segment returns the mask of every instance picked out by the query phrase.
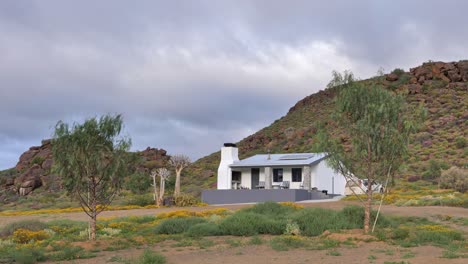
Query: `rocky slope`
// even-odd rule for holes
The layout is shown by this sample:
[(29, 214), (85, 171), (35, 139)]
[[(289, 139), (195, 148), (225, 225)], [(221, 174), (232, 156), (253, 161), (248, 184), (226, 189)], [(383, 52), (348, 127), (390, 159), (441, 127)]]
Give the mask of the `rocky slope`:
[[(417, 67), (413, 68), (408, 72), (398, 69), (387, 75), (370, 79), (362, 82), (376, 82), (393, 91), (405, 95), (408, 103), (412, 105), (423, 105), (428, 111), (428, 116), (421, 130), (412, 136), (409, 157), (400, 174), (401, 177), (419, 179), (424, 175), (430, 178), (428, 174), (430, 163), (436, 163), (443, 167), (455, 166), (467, 166), (468, 150), (466, 140), (468, 128), (468, 60), (456, 62), (429, 62)], [(334, 98), (337, 93), (337, 88), (323, 90), (307, 97), (298, 102), (289, 110), (287, 114), (256, 133), (238, 142), (240, 158), (244, 158), (257, 153), (264, 153), (269, 149), (274, 153), (303, 152), (311, 152), (319, 122), (324, 122), (327, 128), (345, 144), (348, 144), (346, 132), (337, 130), (330, 116), (334, 106)], [(216, 181), (216, 171), (219, 163), (220, 153), (216, 152), (199, 160), (193, 164), (183, 183), (188, 192), (198, 193), (205, 188), (214, 188)]]
[[(31, 147), (21, 155), (17, 164), (14, 168), (3, 172), (3, 175), (0, 174), (0, 201), (5, 200), (9, 191), (10, 195), (13, 192), (23, 196), (28, 195), (36, 189), (41, 188), (51, 192), (56, 192), (62, 189), (60, 177), (52, 172), (53, 161), (51, 145), (51, 140), (43, 140), (40, 146), (35, 146)], [(137, 152), (141, 159), (137, 166), (136, 171), (143, 172), (147, 172), (152, 169), (165, 166), (169, 158), (166, 151), (163, 149), (152, 148), (148, 147), (147, 149)]]

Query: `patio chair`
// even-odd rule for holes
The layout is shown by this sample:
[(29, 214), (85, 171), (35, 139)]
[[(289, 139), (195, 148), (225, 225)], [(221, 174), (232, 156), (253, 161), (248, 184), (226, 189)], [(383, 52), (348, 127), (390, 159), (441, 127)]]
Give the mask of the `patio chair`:
[(288, 181), (283, 181), (280, 186), (281, 189), (289, 189), (290, 185), (290, 182)]
[(265, 182), (264, 181), (260, 181), (258, 185), (255, 186), (257, 190), (258, 189), (265, 189)]

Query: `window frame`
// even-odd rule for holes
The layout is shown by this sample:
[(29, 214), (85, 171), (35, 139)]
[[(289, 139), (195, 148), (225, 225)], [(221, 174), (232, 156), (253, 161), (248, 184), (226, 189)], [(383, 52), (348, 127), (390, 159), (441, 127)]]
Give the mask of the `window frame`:
[[(294, 182), (302, 182), (303, 178), (302, 180), (302, 168), (291, 168), (291, 181)], [(295, 175), (294, 171), (296, 171), (299, 170), (299, 174), (297, 175)], [(300, 180), (295, 179), (295, 176), (300, 178), (298, 179)]]
[[(273, 168), (273, 182), (278, 183), (284, 182), (283, 181), (284, 176), (284, 172), (283, 168)], [(279, 181), (275, 181), (275, 179), (277, 180), (281, 180)]]

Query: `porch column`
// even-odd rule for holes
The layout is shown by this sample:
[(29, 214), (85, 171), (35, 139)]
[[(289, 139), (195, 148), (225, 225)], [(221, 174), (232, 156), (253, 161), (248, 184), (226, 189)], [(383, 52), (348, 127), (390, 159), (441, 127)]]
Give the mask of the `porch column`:
[(311, 167), (309, 166), (304, 166), (302, 171), (303, 183), (304, 189), (305, 189), (309, 191), (311, 190)]
[(265, 172), (265, 189), (272, 189), (272, 168), (270, 167), (265, 167), (264, 174)]

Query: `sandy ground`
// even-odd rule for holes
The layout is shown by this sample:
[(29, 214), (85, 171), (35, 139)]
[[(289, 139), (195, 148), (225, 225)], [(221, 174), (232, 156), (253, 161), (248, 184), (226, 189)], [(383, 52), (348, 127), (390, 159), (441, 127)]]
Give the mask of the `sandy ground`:
[[(186, 263), (201, 264), (216, 264), (220, 263), (227, 264), (252, 263), (264, 264), (289, 263), (287, 264), (316, 263), (332, 264), (337, 263), (355, 264), (366, 263), (382, 263), (389, 262), (418, 264), (457, 263), (466, 263), (466, 259), (451, 259), (441, 258), (443, 249), (431, 246), (423, 246), (415, 248), (402, 248), (397, 246), (389, 245), (383, 242), (361, 242), (354, 246), (341, 246), (337, 248), (325, 250), (317, 250), (295, 249), (284, 251), (278, 251), (274, 250), (266, 243), (262, 245), (246, 245), (234, 247), (224, 243), (229, 237), (213, 237), (207, 238), (215, 242), (214, 246), (203, 249), (196, 247), (174, 247), (175, 242), (171, 241), (166, 241), (149, 248), (165, 256), (168, 264)], [(99, 252), (98, 257), (90, 259), (75, 260), (71, 263), (81, 264), (102, 263), (111, 263), (118, 259), (133, 260), (137, 259), (142, 253), (144, 249), (128, 249), (119, 251), (107, 252)], [(249, 238), (240, 238), (246, 241)]]
[[(166, 256), (168, 263), (198, 263), (208, 264), (221, 263), (225, 264), (254, 263), (339, 263), (380, 263), (391, 262), (416, 264), (420, 263), (424, 264), (449, 263), (466, 263), (466, 259), (451, 259), (441, 258), (443, 249), (431, 246), (425, 246), (407, 249), (381, 242), (359, 243), (355, 246), (347, 246), (343, 245), (338, 248), (329, 250), (313, 250), (297, 249), (286, 251), (275, 251), (268, 245), (247, 245), (236, 247), (226, 244), (227, 237), (213, 237), (208, 239), (215, 241), (214, 245), (205, 249), (193, 246), (185, 247), (174, 247), (174, 241), (164, 241), (150, 248)], [(468, 209), (452, 207), (429, 206), (425, 207), (399, 207), (385, 204), (382, 208), (382, 213), (388, 215), (413, 216), (426, 217), (433, 220), (437, 220), (437, 215), (457, 217), (468, 217)], [(180, 208), (140, 209), (103, 212), (99, 217), (111, 217), (134, 216), (155, 215), (159, 213), (180, 210), (202, 211), (221, 207), (233, 210), (251, 206), (251, 204), (243, 204), (239, 205), (232, 205)], [(71, 263), (110, 263), (117, 258), (130, 260), (135, 259), (143, 252), (143, 248), (133, 248), (116, 251), (98, 252), (96, 258), (72, 261)], [(83, 213), (64, 213), (64, 214), (0, 217), (0, 227), (11, 222), (27, 219), (36, 219), (42, 221), (48, 221), (58, 219), (68, 219), (86, 221), (88, 216)], [(347, 205), (359, 203), (354, 202), (334, 201), (335, 202), (309, 203), (300, 203), (306, 207), (317, 207), (338, 210)], [(338, 251), (340, 256), (333, 256), (330, 251)], [(405, 258), (409, 251), (413, 257)], [(466, 227), (457, 226), (461, 229), (466, 232)], [(246, 240), (249, 238), (240, 238)]]

